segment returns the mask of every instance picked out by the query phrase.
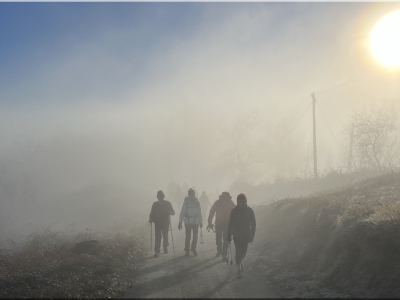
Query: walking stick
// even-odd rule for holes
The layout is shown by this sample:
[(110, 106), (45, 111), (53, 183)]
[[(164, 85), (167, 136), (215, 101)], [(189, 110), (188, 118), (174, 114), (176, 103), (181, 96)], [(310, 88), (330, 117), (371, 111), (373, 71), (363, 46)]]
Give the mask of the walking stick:
[(169, 217), (169, 221), (171, 233), (172, 240), (173, 246), (173, 250), (175, 256), (174, 244), (173, 235), (171, 222), (170, 215)]
[(200, 228), (200, 244), (204, 244), (202, 230), (202, 228)]
[(230, 263), (232, 267), (233, 263), (233, 259), (232, 252), (232, 248), (230, 244)]
[(153, 249), (152, 244), (152, 222), (150, 223), (151, 225), (151, 251)]

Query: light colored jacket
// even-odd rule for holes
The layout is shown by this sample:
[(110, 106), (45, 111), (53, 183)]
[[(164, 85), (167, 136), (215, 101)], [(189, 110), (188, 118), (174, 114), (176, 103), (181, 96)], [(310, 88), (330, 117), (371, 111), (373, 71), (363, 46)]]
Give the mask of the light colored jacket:
[(194, 200), (190, 200), (189, 197), (186, 197), (183, 204), (179, 219), (179, 222), (183, 222), (183, 219), (185, 224), (192, 224), (196, 225), (203, 224), (202, 218), (201, 207), (200, 203), (196, 197)]
[(210, 211), (210, 213), (208, 219), (208, 224), (212, 224), (212, 220), (215, 213), (215, 224), (216, 226), (222, 223), (229, 223), (229, 220), (232, 209), (236, 207), (236, 206), (232, 200), (226, 199), (220, 199), (215, 202)]

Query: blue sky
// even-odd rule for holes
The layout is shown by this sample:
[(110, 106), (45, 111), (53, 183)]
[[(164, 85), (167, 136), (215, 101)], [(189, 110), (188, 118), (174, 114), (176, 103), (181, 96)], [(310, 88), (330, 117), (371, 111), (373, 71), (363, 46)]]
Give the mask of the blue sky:
[[(198, 108), (221, 113), (229, 109), (233, 117), (244, 110), (258, 110), (268, 118), (283, 118), (296, 119), (309, 100), (311, 92), (325, 89), (364, 76), (382, 67), (369, 56), (366, 42), (371, 25), (381, 14), (399, 4), (343, 3), (0, 3), (0, 107), (10, 132), (18, 128), (18, 132), (31, 129), (30, 133), (43, 131), (37, 128), (54, 128), (76, 124), (90, 124), (91, 128), (99, 128), (108, 113), (118, 120), (132, 119), (132, 113), (142, 109), (150, 111), (171, 109), (183, 102), (189, 102)], [(383, 78), (378, 85), (360, 85), (331, 94), (338, 102), (326, 101), (326, 111), (332, 111), (331, 122), (341, 122), (346, 110), (357, 106), (365, 99), (395, 97), (394, 79)], [(147, 114), (140, 112), (141, 118)], [(89, 118), (99, 118), (89, 122)]]
[[(247, 42), (249, 47), (259, 44), (261, 40), (270, 42), (272, 47), (279, 47), (280, 31), (295, 19), (298, 27), (312, 26), (315, 17), (328, 10), (336, 11), (336, 15), (350, 15), (352, 10), (358, 10), (357, 5), (346, 4), (346, 9), (339, 4), (330, 5), (323, 3), (311, 5), (302, 3), (173, 3), (0, 3), (0, 75), (2, 102), (26, 101), (22, 91), (30, 91), (33, 101), (39, 104), (46, 97), (41, 86), (44, 81), (38, 75), (84, 49), (85, 44), (96, 43), (97, 49), (86, 49), (88, 56), (97, 57), (99, 62), (97, 70), (90, 65), (92, 70), (98, 74), (97, 84), (86, 82), (84, 76), (68, 84), (75, 89), (74, 99), (93, 94), (92, 90), (97, 90), (101, 95), (116, 96), (127, 84), (139, 87), (148, 76), (148, 64), (152, 57), (168, 50), (174, 41), (195, 39), (205, 27), (206, 35), (212, 35), (213, 26), (217, 32), (224, 21), (241, 10), (270, 11), (275, 13), (268, 26), (254, 35), (244, 36), (243, 40), (238, 32), (238, 42)], [(111, 79), (107, 76), (99, 76), (108, 69), (100, 63), (103, 57), (117, 57), (120, 63), (131, 65), (130, 69), (114, 73), (112, 84), (107, 84)], [(322, 30), (313, 33), (315, 38), (326, 33)], [(327, 45), (324, 40), (327, 36), (322, 36), (320, 45)], [(119, 32), (126, 35), (118, 37)], [(110, 38), (104, 38), (108, 33)], [(116, 35), (114, 40), (110, 35)]]
[(196, 4), (184, 5), (174, 4), (128, 3), (0, 3), (0, 38), (1, 42), (0, 53), (0, 77), (3, 93), (5, 88), (23, 85), (30, 86), (35, 74), (47, 65), (62, 59), (70, 53), (75, 47), (100, 37), (106, 32), (128, 31), (133, 33), (132, 40), (126, 42), (121, 46), (104, 45), (112, 54), (127, 59), (135, 59), (138, 64), (137, 74), (143, 73), (147, 57), (147, 51), (156, 44), (160, 43), (168, 37), (184, 36), (194, 29), (202, 12)]

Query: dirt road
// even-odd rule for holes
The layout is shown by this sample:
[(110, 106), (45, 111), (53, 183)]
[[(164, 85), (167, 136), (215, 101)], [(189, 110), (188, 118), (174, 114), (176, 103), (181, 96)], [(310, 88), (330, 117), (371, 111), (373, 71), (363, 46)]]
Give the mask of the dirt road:
[(126, 292), (125, 297), (134, 298), (225, 298), (274, 298), (281, 297), (270, 285), (257, 275), (254, 267), (255, 259), (251, 243), (248, 253), (243, 263), (244, 271), (242, 279), (236, 279), (237, 268), (216, 257), (215, 234), (204, 231), (204, 244), (200, 244), (200, 236), (197, 248), (198, 254), (196, 258), (191, 252), (189, 257), (184, 257), (184, 233), (174, 229), (175, 254), (174, 256), (171, 239), (168, 254), (162, 254), (157, 258), (153, 258), (153, 252), (149, 252), (146, 265), (139, 271), (139, 277), (135, 279), (132, 287)]

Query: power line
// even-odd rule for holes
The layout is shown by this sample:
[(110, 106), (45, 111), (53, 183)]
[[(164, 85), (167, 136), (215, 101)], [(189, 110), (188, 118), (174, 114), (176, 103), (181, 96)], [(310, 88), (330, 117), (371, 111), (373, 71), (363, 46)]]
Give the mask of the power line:
[[(295, 126), (291, 132), (287, 137), (282, 144), (281, 148), (278, 150), (282, 150), (286, 143), (290, 138), (294, 132), (297, 128), (300, 122), (310, 107), (312, 103), (312, 100), (302, 114)], [(263, 173), (259, 176), (263, 176), (266, 171), (268, 170), (273, 163), (273, 160), (271, 163), (267, 165), (267, 166)]]
[(323, 119), (325, 122), (334, 140), (338, 147), (339, 147), (339, 145), (335, 136), (324, 116), (324, 115), (317, 101), (317, 105), (320, 112), (323, 118)]
[(390, 68), (392, 68), (395, 66), (388, 66), (390, 67), (386, 67), (368, 75), (343, 84), (336, 86), (320, 91), (313, 93), (316, 94), (321, 94), (338, 88), (355, 83), (361, 81), (370, 77), (376, 74), (384, 71)]
[(294, 128), (290, 134), (287, 139), (288, 140), (294, 132), (298, 126), (301, 120), (311, 105), (312, 103), (311, 101), (301, 116)]

